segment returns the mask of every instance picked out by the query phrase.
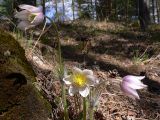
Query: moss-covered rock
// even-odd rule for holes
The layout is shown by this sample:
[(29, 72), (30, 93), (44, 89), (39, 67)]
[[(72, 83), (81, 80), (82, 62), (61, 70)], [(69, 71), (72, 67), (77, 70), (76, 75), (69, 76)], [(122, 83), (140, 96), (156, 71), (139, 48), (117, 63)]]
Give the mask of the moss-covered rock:
[(46, 120), (49, 118), (50, 110), (50, 105), (38, 92), (34, 86), (33, 83), (35, 80), (35, 75), (33, 71), (31, 66), (29, 64), (26, 59), (24, 50), (14, 38), (9, 34), (1, 30), (0, 31), (0, 120)]

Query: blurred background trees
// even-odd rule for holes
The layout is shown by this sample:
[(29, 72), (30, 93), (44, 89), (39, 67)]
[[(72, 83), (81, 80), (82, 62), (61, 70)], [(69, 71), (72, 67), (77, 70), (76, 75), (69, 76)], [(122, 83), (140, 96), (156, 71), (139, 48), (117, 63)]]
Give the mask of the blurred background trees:
[[(71, 12), (72, 16), (72, 20), (76, 18), (95, 19), (93, 20), (104, 21), (121, 21), (127, 23), (127, 24), (133, 22), (137, 23), (142, 30), (146, 30), (150, 24), (159, 24), (160, 22), (160, 1), (158, 0), (0, 0), (0, 13), (9, 17), (12, 18), (15, 11), (18, 7), (19, 4), (41, 5), (42, 5), (44, 9), (44, 12), (46, 12), (49, 14), (53, 14), (48, 12), (54, 12), (49, 10), (45, 10), (45, 8), (49, 6), (53, 6), (54, 7), (51, 9), (55, 9), (56, 13), (54, 16), (58, 17), (62, 16), (66, 16), (65, 12)], [(66, 5), (70, 3), (72, 8), (72, 9), (68, 11), (64, 11), (69, 7)], [(77, 12), (77, 17), (75, 17)]]

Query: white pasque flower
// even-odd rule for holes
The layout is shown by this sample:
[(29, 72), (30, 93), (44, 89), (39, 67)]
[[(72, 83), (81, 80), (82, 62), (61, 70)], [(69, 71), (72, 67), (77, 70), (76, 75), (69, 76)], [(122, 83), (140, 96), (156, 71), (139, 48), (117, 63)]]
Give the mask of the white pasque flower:
[(138, 94), (136, 90), (138, 89), (142, 89), (148, 86), (146, 85), (145, 85), (140, 81), (146, 77), (144, 76), (138, 76), (128, 75), (124, 77), (122, 82), (121, 85), (121, 90), (128, 96), (134, 99), (140, 99)]
[(69, 95), (72, 96), (76, 93), (79, 92), (81, 96), (86, 97), (89, 95), (90, 90), (90, 86), (94, 86), (96, 83), (96, 79), (93, 74), (93, 71), (91, 70), (86, 69), (82, 70), (76, 67), (73, 68), (73, 72), (72, 74), (67, 76), (64, 79), (63, 77), (63, 82), (64, 80), (65, 84), (70, 85), (69, 90)]
[(20, 21), (17, 27), (22, 30), (25, 31), (28, 29), (40, 24), (41, 23), (43, 22), (44, 18), (44, 16), (42, 10), (42, 6), (37, 7), (29, 5), (23, 4), (18, 6), (20, 7), (19, 8), (23, 9), (21, 10), (23, 11), (18, 12), (15, 14), (15, 18), (18, 18)]

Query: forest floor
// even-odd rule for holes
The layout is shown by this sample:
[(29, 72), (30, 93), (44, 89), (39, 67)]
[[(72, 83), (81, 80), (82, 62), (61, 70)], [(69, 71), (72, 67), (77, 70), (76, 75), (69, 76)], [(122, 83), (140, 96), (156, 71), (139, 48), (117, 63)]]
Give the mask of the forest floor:
[[(95, 120), (160, 120), (160, 51), (160, 26), (151, 26), (147, 32), (142, 32), (135, 27), (130, 23), (127, 27), (121, 23), (101, 22), (82, 20), (71, 23), (59, 24), (58, 26), (62, 47), (62, 55), (65, 67), (69, 69), (76, 66), (93, 70), (99, 80), (106, 82), (101, 87), (102, 91), (99, 100), (99, 104), (94, 114)], [(28, 59), (32, 64), (37, 75), (37, 83), (35, 83), (39, 89), (42, 89), (46, 98), (52, 103), (53, 107), (53, 116), (55, 120), (62, 120), (61, 116), (62, 112), (62, 108), (59, 107), (58, 97), (56, 96), (61, 96), (60, 87), (56, 73), (57, 67), (57, 56), (55, 50), (56, 46), (57, 47), (55, 30), (51, 27), (43, 34), (40, 40), (34, 50), (32, 56), (30, 56), (31, 51), (36, 40), (36, 33), (34, 33), (34, 37), (35, 41), (29, 40), (25, 42), (28, 43), (24, 45), (24, 41), (20, 39), (20, 43), (22, 43), (26, 51), (26, 55)], [(146, 77), (143, 82), (148, 85), (148, 88), (138, 91), (140, 96), (140, 100), (133, 100), (124, 95), (121, 91), (119, 85), (123, 77), (128, 74), (133, 75), (145, 75)], [(68, 96), (67, 98), (70, 105), (68, 109), (71, 120), (78, 120), (78, 116), (82, 109), (76, 110), (73, 103), (73, 97)]]

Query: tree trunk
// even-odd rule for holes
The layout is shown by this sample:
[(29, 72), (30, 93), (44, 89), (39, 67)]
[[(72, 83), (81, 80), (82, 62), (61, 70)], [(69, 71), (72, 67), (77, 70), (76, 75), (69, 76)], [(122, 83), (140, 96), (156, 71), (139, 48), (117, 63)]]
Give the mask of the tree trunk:
[(57, 0), (55, 0), (55, 6), (56, 13), (55, 16), (56, 14), (55, 19), (56, 20), (59, 22), (59, 18), (58, 7)]
[(157, 12), (158, 23), (160, 23), (160, 5), (159, 0), (156, 0)]
[(72, 0), (72, 6), (73, 16), (73, 20), (75, 20), (75, 14), (74, 16), (75, 11), (74, 4), (74, 0)]
[(44, 15), (45, 13), (45, 0), (42, 0), (43, 13)]
[(66, 1), (62, 0), (63, 8), (63, 21), (65, 21), (65, 2)]
[(82, 6), (81, 3), (82, 5), (82, 0), (78, 0), (78, 12), (80, 19), (82, 16)]
[(138, 0), (139, 10), (139, 18), (141, 29), (145, 31), (148, 27), (148, 26), (150, 23), (150, 15), (149, 8), (149, 4), (147, 4), (147, 0)]
[(115, 0), (115, 19), (117, 19), (117, 0)]
[(156, 1), (152, 0), (152, 13), (153, 23), (155, 23), (155, 7), (154, 2)]
[(139, 16), (139, 0), (136, 0), (136, 16)]
[(92, 0), (90, 2), (91, 8), (90, 6), (91, 10), (90, 12), (91, 18), (94, 17), (94, 16), (93, 4)]
[[(109, 3), (108, 0), (98, 0), (100, 1), (96, 3), (97, 5), (96, 6), (96, 10), (98, 19), (101, 21), (103, 21), (103, 20), (107, 19), (107, 17), (109, 13), (108, 6), (109, 6), (108, 3)], [(99, 4), (97, 4), (97, 3), (98, 3)]]
[(107, 17), (110, 18), (111, 17), (112, 7), (112, 1), (111, 0), (107, 0)]
[(125, 15), (126, 23), (128, 23), (128, 10), (129, 4), (129, 0), (126, 0), (126, 6)]

